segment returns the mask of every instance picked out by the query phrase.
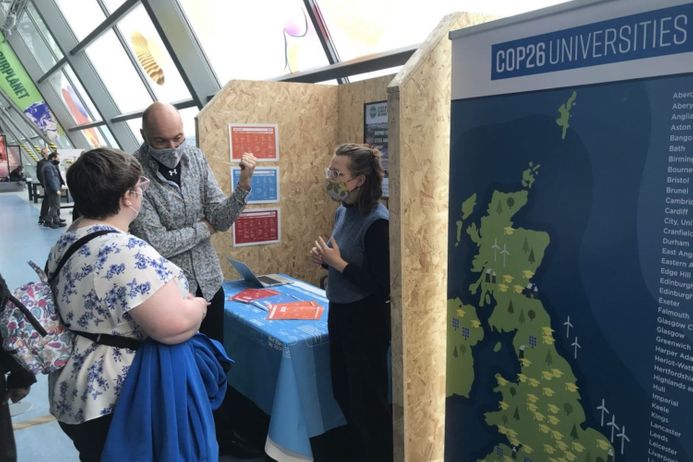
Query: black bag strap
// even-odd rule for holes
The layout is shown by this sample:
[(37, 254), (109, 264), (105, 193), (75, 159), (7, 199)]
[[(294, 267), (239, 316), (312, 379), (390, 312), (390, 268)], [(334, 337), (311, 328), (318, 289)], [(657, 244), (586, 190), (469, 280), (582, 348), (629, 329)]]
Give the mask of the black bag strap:
[[(69, 329), (75, 334), (89, 339), (98, 344), (121, 348), (127, 348), (135, 350), (140, 346), (141, 341), (127, 337), (109, 334), (100, 334)], [(63, 266), (74, 253), (87, 243), (96, 237), (110, 233), (116, 233), (119, 231), (113, 230), (99, 230), (84, 236), (72, 244), (67, 250), (60, 260), (56, 269), (49, 279), (49, 284), (52, 285)], [(66, 327), (71, 328), (62, 318), (59, 309), (57, 309), (58, 314)]]
[[(135, 350), (141, 345), (141, 341), (133, 338), (108, 334), (97, 334), (69, 329), (75, 334), (89, 339), (98, 344), (121, 348), (127, 348)], [(60, 260), (55, 271), (48, 281), (50, 286), (54, 282), (56, 277), (69, 258), (80, 248), (88, 242), (96, 237), (110, 233), (116, 233), (116, 230), (100, 230), (82, 237), (70, 246)], [(42, 337), (48, 334), (46, 331), (31, 313), (26, 306), (10, 293), (7, 300), (10, 301), (22, 311), (26, 318)], [(56, 310), (62, 322), (69, 328), (62, 318), (59, 309), (56, 304)]]
[(100, 344), (120, 348), (128, 348), (136, 351), (141, 344), (141, 341), (133, 338), (109, 334), (100, 334), (88, 332), (72, 330), (74, 334), (87, 338), (98, 344)]
[[(83, 237), (71, 245), (61, 259), (55, 272), (48, 280), (50, 286), (57, 275), (70, 257), (82, 246), (94, 238), (104, 234), (118, 232), (115, 230), (101, 230), (89, 234)], [(47, 334), (46, 330), (44, 328), (37, 320), (26, 306), (22, 302), (12, 295), (10, 294), (7, 300), (12, 302), (23, 313), (25, 317), (38, 333), (43, 337)], [(47, 261), (46, 263), (44, 272), (47, 272)], [(59, 310), (57, 310), (59, 317), (60, 315)]]
[[(81, 238), (72, 244), (61, 258), (55, 270), (48, 279), (48, 282), (51, 286), (57, 277), (60, 271), (72, 255), (84, 245), (93, 239), (99, 236), (111, 233), (116, 233), (119, 231), (113, 230), (100, 230), (86, 235)], [(45, 272), (48, 273), (47, 268), (48, 262), (46, 262)]]

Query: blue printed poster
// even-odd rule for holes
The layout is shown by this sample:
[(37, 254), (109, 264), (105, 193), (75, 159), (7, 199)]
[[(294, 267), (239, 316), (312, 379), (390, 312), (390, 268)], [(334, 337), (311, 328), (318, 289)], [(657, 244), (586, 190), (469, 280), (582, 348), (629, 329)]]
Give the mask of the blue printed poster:
[[(451, 109), (451, 158), (449, 210), (448, 329), (445, 461), (590, 461), (693, 461), (693, 190), (693, 62), (689, 50), (682, 54), (660, 62), (654, 72), (651, 62), (634, 60), (628, 74), (593, 81), (598, 69), (566, 70), (540, 81), (511, 82), (513, 90), (490, 84), (480, 91), (468, 87), (454, 91)], [(690, 3), (663, 24), (676, 24), (675, 15), (686, 14), (686, 30), (678, 39), (693, 40)], [(679, 60), (688, 62), (689, 72), (679, 72)], [(616, 10), (627, 2), (613, 2)]]
[[(251, 191), (248, 197), (247, 203), (272, 203), (279, 202), (279, 167), (256, 167), (251, 180)], [(231, 169), (232, 191), (236, 186), (240, 178), (240, 167), (234, 167)]]

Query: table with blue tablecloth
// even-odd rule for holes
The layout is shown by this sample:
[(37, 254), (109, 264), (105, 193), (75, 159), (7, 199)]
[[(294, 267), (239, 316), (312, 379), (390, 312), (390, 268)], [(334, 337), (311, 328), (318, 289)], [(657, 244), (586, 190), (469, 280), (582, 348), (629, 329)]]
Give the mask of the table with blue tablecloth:
[(320, 320), (267, 320), (267, 311), (254, 304), (232, 301), (228, 298), (249, 287), (244, 281), (224, 281), (225, 303), (225, 345), (229, 354), (237, 362), (229, 374), (229, 383), (271, 417), (265, 449), (269, 456), (280, 461), (300, 461), (313, 460), (309, 438), (326, 432), (331, 429), (345, 424), (345, 420), (332, 394), (329, 360), (329, 344), (327, 323), (328, 303), (323, 290), (300, 281), (291, 284), (271, 287), (280, 294), (257, 301), (273, 303), (301, 300), (314, 301), (324, 307), (324, 312)]

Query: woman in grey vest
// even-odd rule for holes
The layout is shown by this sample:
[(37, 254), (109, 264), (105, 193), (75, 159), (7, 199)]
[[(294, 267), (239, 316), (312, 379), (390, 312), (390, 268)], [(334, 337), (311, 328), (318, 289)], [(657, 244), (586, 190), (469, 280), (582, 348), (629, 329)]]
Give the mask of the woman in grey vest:
[(389, 285), (389, 212), (381, 203), (383, 170), (380, 159), (380, 152), (365, 145), (343, 144), (338, 147), (326, 171), (326, 191), (333, 200), (341, 202), (341, 206), (337, 209), (332, 236), (326, 240), (320, 235), (311, 250), (312, 261), (328, 269), (327, 296), (329, 300), (329, 327), (333, 394), (358, 439), (354, 447), (364, 452), (368, 460), (383, 462), (392, 461), (392, 414), (388, 394), (388, 362), (387, 357), (390, 340)]

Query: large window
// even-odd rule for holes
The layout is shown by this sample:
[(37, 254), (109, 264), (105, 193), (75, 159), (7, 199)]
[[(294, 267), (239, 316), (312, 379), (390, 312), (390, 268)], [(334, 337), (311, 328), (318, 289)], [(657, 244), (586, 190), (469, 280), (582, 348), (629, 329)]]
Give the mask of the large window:
[(106, 126), (100, 126), (77, 131), (77, 133), (81, 133), (86, 139), (91, 148), (106, 146), (114, 148), (119, 148), (118, 144), (113, 136)]
[(230, 79), (268, 79), (294, 72), (328, 65), (327, 59), (301, 0), (259, 0), (246, 2), (222, 0), (179, 0), (222, 86)]
[(80, 0), (77, 2), (74, 0), (56, 0), (60, 10), (70, 26), (78, 41), (83, 39), (96, 28), (96, 26), (105, 20), (105, 14), (97, 2), (97, 0)]
[(98, 127), (102, 135), (106, 140), (108, 146), (115, 148), (119, 148), (120, 146), (119, 145), (113, 136), (110, 130), (105, 126), (102, 126)]
[(140, 145), (143, 141), (143, 139), (140, 132), (142, 124), (141, 123), (141, 118), (136, 118), (134, 119), (129, 119), (128, 118), (127, 123), (133, 134), (137, 140), (137, 141)]
[[(19, 16), (15, 36), (9, 36), (10, 45), (19, 36), (22, 43), (16, 49), (31, 66), (26, 66), (37, 89), (36, 103), (42, 110), (19, 108), (61, 146), (70, 146), (61, 125), (47, 118), (43, 95), (54, 105), (63, 126), (71, 128), (72, 139), (86, 147), (100, 145), (121, 146), (130, 151), (141, 141), (139, 113), (155, 99), (190, 107), (182, 111), (187, 140), (195, 144), (194, 116), (210, 95), (232, 79), (264, 80), (324, 67), (330, 64), (318, 34), (339, 61), (347, 61), (421, 43), (446, 14), (462, 11), (502, 17), (560, 3), (566, 0), (527, 0), (511, 2), (504, 0), (352, 0), (206, 0), (32, 0), (12, 2), (0, 0), (1, 12), (25, 3), (26, 8)], [(350, 76), (351, 81), (397, 72), (398, 67)], [(17, 114), (4, 115), (21, 127), (31, 137), (33, 130)], [(311, 17), (321, 22), (317, 32)], [(80, 44), (76, 49), (72, 33)]]
[(163, 43), (146, 12), (143, 6), (139, 6), (126, 15), (117, 25), (132, 54), (145, 75), (150, 86), (156, 95), (157, 99), (169, 102), (176, 102), (190, 99), (190, 95), (181, 77)]
[[(93, 104), (74, 74), (68, 64), (61, 69), (52, 74), (47, 80), (55, 92), (60, 98), (71, 118), (72, 126), (77, 126), (99, 121), (100, 119)], [(85, 138), (90, 147), (106, 146), (119, 147), (117, 143), (106, 126), (87, 128), (79, 131)]]
[(85, 50), (87, 54), (110, 93), (114, 101), (122, 113), (138, 111), (148, 106), (152, 100), (143, 83), (113, 31), (107, 31)]
[(187, 144), (195, 145), (197, 144), (196, 135), (196, 124), (195, 119), (199, 111), (196, 107), (193, 107), (180, 110), (180, 114), (183, 121), (184, 127), (184, 132)]
[(102, 0), (107, 9), (109, 13), (109, 14), (114, 12), (117, 8), (123, 4), (125, 0)]
[(45, 24), (45, 23), (36, 10), (33, 4), (29, 3), (26, 10), (27, 14), (31, 17), (44, 39), (45, 39), (48, 46), (51, 50), (56, 60), (62, 59), (63, 54), (58, 45), (49, 31)]
[(43, 35), (32, 21), (31, 16), (26, 13), (20, 16), (17, 28), (27, 46), (44, 72), (51, 68), (57, 61), (56, 57), (46, 42)]
[(474, 12), (497, 16), (505, 16), (559, 3), (567, 0), (529, 0), (510, 2), (505, 0), (428, 0), (424, 2), (417, 0), (405, 0), (397, 2), (389, 0), (382, 1), (372, 0), (318, 0), (318, 4), (332, 38), (340, 60), (344, 61), (375, 53), (380, 53), (423, 42), (433, 29), (445, 15), (459, 11)]
[(97, 112), (74, 75), (69, 66), (65, 66), (63, 69), (56, 72), (51, 75), (48, 80), (56, 94), (59, 95), (72, 119), (72, 125), (82, 125), (100, 120), (93, 116)]
[(67, 78), (73, 87), (82, 102), (86, 105), (86, 109), (88, 112), (89, 118), (93, 121), (102, 120), (98, 113), (91, 99), (87, 94), (85, 90), (70, 65), (66, 65), (62, 68)]

